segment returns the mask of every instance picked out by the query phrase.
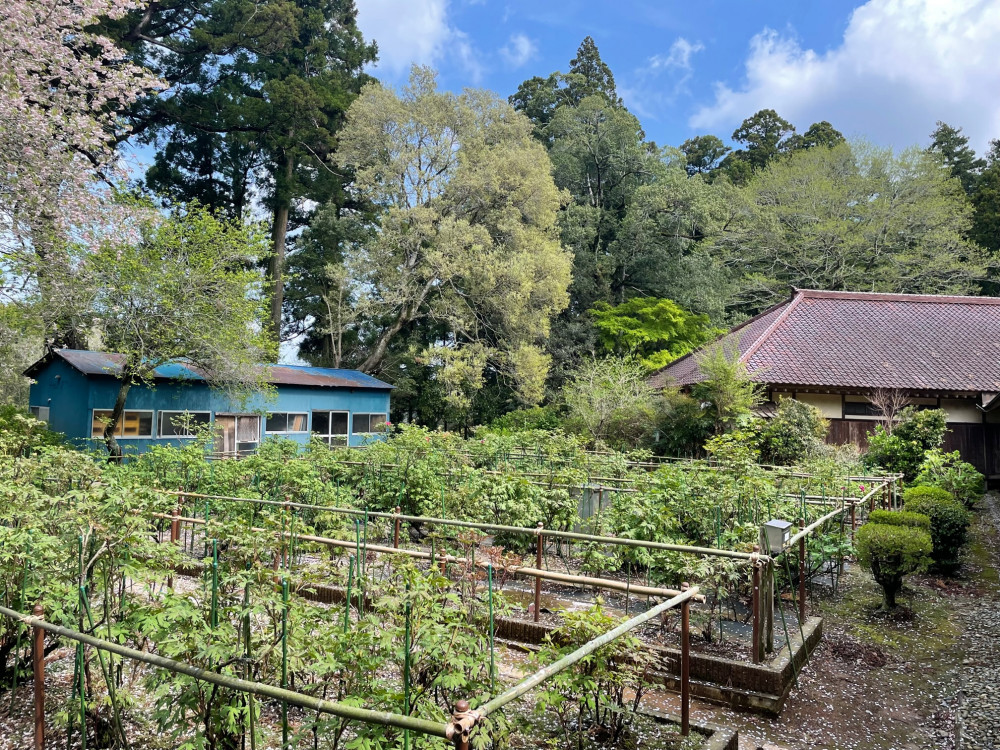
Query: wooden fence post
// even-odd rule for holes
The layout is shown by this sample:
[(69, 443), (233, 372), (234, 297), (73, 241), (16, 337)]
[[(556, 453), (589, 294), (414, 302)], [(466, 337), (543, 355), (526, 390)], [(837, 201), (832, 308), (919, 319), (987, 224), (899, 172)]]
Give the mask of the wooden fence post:
[[(682, 602), (681, 663), (681, 734), (686, 737), (690, 732), (690, 598)], [(682, 592), (688, 590), (689, 584), (685, 582), (681, 587)]]
[[(752, 661), (756, 664), (762, 661), (764, 654), (764, 645), (762, 636), (761, 617), (762, 600), (761, 593), (761, 571), (757, 560), (751, 559), (752, 577)], [(754, 545), (754, 555), (759, 554), (760, 546)]]
[[(543, 526), (543, 522), (538, 522), (536, 534), (536, 570), (542, 570), (543, 558), (544, 536), (542, 532)], [(533, 618), (535, 622), (539, 622), (540, 612), (541, 584), (541, 577), (536, 575), (534, 595), (534, 614)]]
[[(804, 623), (806, 615), (806, 604), (805, 600), (806, 592), (806, 556), (805, 552), (806, 544), (805, 536), (802, 536), (799, 541), (799, 620), (800, 624)], [(805, 519), (800, 517), (799, 522), (800, 531), (805, 528)]]
[[(44, 750), (45, 744), (45, 707), (44, 644), (44, 630), (36, 625), (32, 627), (32, 657), (34, 681), (34, 750)], [(35, 617), (41, 619), (44, 613), (41, 603), (36, 603), (32, 613)]]

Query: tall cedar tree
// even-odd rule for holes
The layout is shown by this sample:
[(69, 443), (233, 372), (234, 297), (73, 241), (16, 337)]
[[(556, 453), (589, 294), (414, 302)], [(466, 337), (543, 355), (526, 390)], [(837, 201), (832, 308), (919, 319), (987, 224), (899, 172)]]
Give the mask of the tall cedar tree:
[(277, 334), (281, 332), (286, 247), (289, 231), (309, 221), (306, 205), (343, 199), (344, 174), (331, 168), (329, 161), (345, 112), (369, 78), (362, 69), (376, 58), (376, 45), (365, 43), (357, 27), (354, 0), (270, 0), (260, 3), (243, 0), (182, 0), (165, 4), (150, 2), (121, 21), (109, 23), (105, 31), (115, 40), (130, 47), (136, 60), (169, 83), (169, 95), (143, 99), (130, 112), (133, 129), (143, 142), (156, 145), (159, 153), (146, 179), (150, 188), (179, 203), (196, 199), (203, 205), (237, 219), (245, 216), (258, 196), (271, 215), (271, 254), (268, 266), (272, 326)]

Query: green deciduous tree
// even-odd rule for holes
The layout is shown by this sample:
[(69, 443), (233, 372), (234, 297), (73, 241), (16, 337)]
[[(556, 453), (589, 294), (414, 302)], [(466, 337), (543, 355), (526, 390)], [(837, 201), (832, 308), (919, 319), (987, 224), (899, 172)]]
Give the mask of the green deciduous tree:
[(764, 401), (762, 385), (751, 379), (734, 342), (724, 339), (695, 354), (703, 379), (692, 388), (692, 394), (698, 399), (708, 404), (714, 416), (716, 434), (723, 434), (751, 418), (753, 409)]
[(567, 429), (585, 435), (595, 444), (605, 444), (617, 447), (634, 447), (651, 437), (657, 422), (657, 398), (646, 382), (647, 373), (644, 367), (633, 360), (612, 357), (600, 360), (587, 360), (576, 368), (561, 392), (567, 411), (565, 423)]
[(134, 243), (108, 243), (88, 258), (85, 273), (93, 288), (92, 314), (104, 348), (121, 356), (120, 389), (103, 437), (112, 458), (122, 455), (114, 436), (132, 384), (152, 382), (156, 368), (168, 362), (181, 360), (203, 376), (211, 384), (247, 395), (264, 387), (266, 372), (259, 365), (277, 355), (267, 328), (262, 326), (260, 276), (251, 268), (267, 250), (264, 238), (256, 229), (215, 219), (206, 209), (194, 207), (163, 221), (141, 226), (141, 237)]
[(907, 293), (969, 293), (986, 274), (986, 258), (980, 249), (965, 238), (972, 216), (959, 182), (941, 169), (939, 160), (915, 147), (898, 154), (861, 144), (844, 144), (831, 148), (814, 148), (797, 151), (763, 169), (748, 185), (732, 194), (734, 219), (714, 241), (714, 250), (739, 276), (738, 308), (752, 314), (785, 298), (789, 286), (834, 290), (867, 290)]
[(668, 299), (645, 297), (635, 297), (615, 307), (601, 301), (590, 312), (599, 333), (601, 345), (607, 353), (637, 357), (643, 366), (652, 372), (721, 334), (722, 330), (711, 327), (708, 316), (692, 314)]
[(551, 317), (566, 305), (571, 261), (559, 242), (555, 218), (564, 198), (554, 185), (545, 149), (531, 137), (531, 121), (488, 92), (468, 91), (460, 95), (438, 92), (433, 71), (414, 67), (409, 85), (400, 92), (369, 84), (350, 109), (336, 157), (337, 166), (356, 170), (355, 192), (374, 207), (371, 220), (357, 213), (340, 220), (369, 232), (366, 240), (346, 248), (344, 265), (358, 285), (358, 305), (370, 327), (361, 370), (381, 372), (391, 345), (412, 331), (423, 330), (426, 355), (447, 380), (449, 370), (464, 370), (459, 381), (473, 389), (487, 367), (507, 380), (526, 404), (539, 401), (549, 362), (540, 349), (548, 336)]

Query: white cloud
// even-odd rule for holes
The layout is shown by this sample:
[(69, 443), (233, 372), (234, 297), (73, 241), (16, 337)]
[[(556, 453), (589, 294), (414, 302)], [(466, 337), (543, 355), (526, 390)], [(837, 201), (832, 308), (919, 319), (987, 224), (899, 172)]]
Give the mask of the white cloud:
[(699, 42), (693, 43), (682, 37), (678, 37), (673, 43), (667, 55), (653, 55), (648, 62), (648, 69), (652, 71), (663, 69), (680, 69), (688, 71), (692, 70), (691, 58), (694, 54), (703, 50), (704, 46)]
[(699, 109), (688, 121), (694, 129), (726, 131), (761, 108), (772, 108), (802, 129), (824, 118), (847, 135), (863, 135), (879, 143), (900, 146), (925, 142), (937, 119), (963, 129), (978, 150), (983, 150), (990, 138), (1000, 137), (1000, 67), (997, 63), (997, 51), (1000, 47), (1000, 4), (994, 0), (870, 0), (853, 12), (840, 45), (824, 54), (800, 46), (796, 40), (766, 28), (751, 41), (744, 84), (736, 89), (717, 82), (714, 102)]
[(657, 119), (656, 113), (672, 105), (681, 94), (690, 94), (687, 84), (693, 74), (692, 56), (704, 50), (704, 45), (700, 42), (691, 42), (683, 37), (677, 37), (666, 54), (654, 54), (648, 58), (645, 65), (635, 70), (618, 88), (619, 93), (632, 111), (642, 118)]
[(378, 43), (379, 55), (377, 69), (395, 73), (405, 72), (413, 63), (432, 64), (441, 56), (445, 44), (452, 34), (447, 18), (447, 0), (357, 0), (358, 24), (366, 40), (374, 40)]
[(375, 72), (396, 76), (405, 75), (412, 64), (438, 65), (443, 58), (450, 58), (467, 72), (477, 84), (484, 72), (481, 57), (466, 34), (449, 23), (449, 0), (357, 0), (358, 25), (367, 40), (378, 42), (378, 61), (374, 68)]
[(523, 33), (517, 33), (512, 35), (507, 43), (500, 50), (501, 55), (511, 68), (516, 68), (521, 67), (535, 57), (538, 51), (537, 45)]

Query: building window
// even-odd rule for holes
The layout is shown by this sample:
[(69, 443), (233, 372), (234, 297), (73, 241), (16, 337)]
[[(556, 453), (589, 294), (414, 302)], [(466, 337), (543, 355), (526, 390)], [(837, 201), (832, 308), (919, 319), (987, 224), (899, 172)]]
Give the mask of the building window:
[[(115, 433), (116, 438), (152, 438), (153, 411), (125, 410), (122, 415)], [(111, 421), (112, 410), (95, 410), (93, 411), (92, 428), (92, 438), (103, 438), (105, 425)]]
[(348, 411), (312, 411), (312, 433), (329, 446), (346, 446), (348, 441)]
[(247, 455), (255, 451), (260, 441), (260, 417), (256, 415), (224, 415), (216, 414), (215, 419), (216, 442), (215, 447), (217, 452), (225, 456), (234, 456)]
[(273, 413), (268, 415), (266, 419), (265, 430), (268, 433), (282, 434), (283, 433), (303, 433), (308, 431), (308, 415), (304, 413)]
[(368, 434), (376, 432), (387, 422), (385, 414), (365, 414), (355, 413), (353, 416), (353, 434)]
[(160, 438), (183, 437), (194, 437), (197, 428), (208, 424), (211, 420), (211, 413), (206, 411), (191, 412), (187, 411), (168, 411), (160, 410), (158, 414), (158, 425), (157, 434)]
[(843, 405), (843, 413), (845, 417), (852, 416), (881, 417), (882, 413), (881, 409), (877, 406), (869, 402), (851, 401), (845, 401)]
[(34, 406), (29, 406), (29, 413), (37, 419), (48, 423), (50, 418), (50, 407)]

